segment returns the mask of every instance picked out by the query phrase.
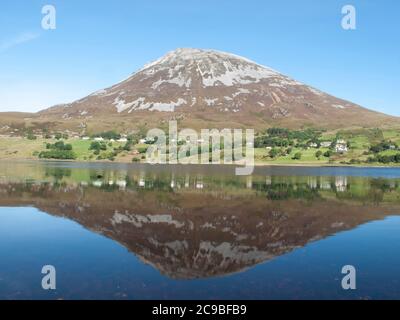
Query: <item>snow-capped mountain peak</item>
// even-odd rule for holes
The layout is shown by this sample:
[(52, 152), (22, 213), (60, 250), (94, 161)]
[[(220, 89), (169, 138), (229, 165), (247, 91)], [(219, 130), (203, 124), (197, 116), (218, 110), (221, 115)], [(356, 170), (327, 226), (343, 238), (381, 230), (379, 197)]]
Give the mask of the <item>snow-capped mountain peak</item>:
[[(254, 62), (239, 56), (223, 52), (212, 50), (205, 50), (185, 48), (181, 48), (170, 52), (163, 57), (151, 63), (146, 65), (138, 72), (143, 72), (149, 76), (167, 69), (169, 77), (166, 81), (184, 84), (188, 87), (192, 81), (181, 81), (184, 73), (187, 73), (187, 78), (196, 73), (201, 76), (203, 86), (207, 87), (214, 86), (219, 83), (228, 86), (232, 86), (238, 84), (248, 84), (252, 82), (270, 78), (276, 76), (282, 76), (278, 73), (270, 68), (259, 65)], [(187, 71), (192, 72), (189, 75)]]

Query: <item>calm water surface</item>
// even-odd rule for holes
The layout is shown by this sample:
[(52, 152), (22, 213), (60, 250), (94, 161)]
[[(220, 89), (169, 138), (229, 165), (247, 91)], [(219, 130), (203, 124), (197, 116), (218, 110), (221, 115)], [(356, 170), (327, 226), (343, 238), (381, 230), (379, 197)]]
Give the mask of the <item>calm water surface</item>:
[[(0, 299), (390, 299), (400, 299), (400, 169), (258, 167), (252, 177), (236, 177), (232, 167), (204, 166), (164, 166), (58, 163), (16, 163), (0, 162)], [(41, 289), (41, 270), (44, 265), (55, 265), (57, 272), (57, 290), (51, 292)], [(357, 272), (357, 290), (347, 292), (341, 288), (342, 266), (355, 265)]]

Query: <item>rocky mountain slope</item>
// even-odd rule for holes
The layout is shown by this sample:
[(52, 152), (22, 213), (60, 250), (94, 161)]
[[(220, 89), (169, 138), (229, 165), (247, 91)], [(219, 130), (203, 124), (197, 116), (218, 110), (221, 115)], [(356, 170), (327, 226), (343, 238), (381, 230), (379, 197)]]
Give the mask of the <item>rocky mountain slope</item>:
[(179, 119), (183, 125), (196, 128), (213, 127), (251, 127), (256, 129), (274, 125), (280, 125), (290, 127), (299, 127), (305, 125), (338, 128), (350, 126), (379, 126), (393, 122), (399, 123), (399, 119), (368, 110), (345, 100), (339, 99), (290, 78), (272, 69), (232, 54), (211, 50), (189, 49), (178, 49), (167, 54), (158, 60), (145, 66), (127, 79), (109, 88), (98, 91), (84, 98), (69, 104), (59, 105), (45, 110), (33, 116), (34, 120), (39, 122), (56, 121), (59, 127), (85, 128), (95, 130), (99, 127), (107, 129), (117, 126), (122, 129), (129, 129), (138, 125), (157, 126), (173, 119)]

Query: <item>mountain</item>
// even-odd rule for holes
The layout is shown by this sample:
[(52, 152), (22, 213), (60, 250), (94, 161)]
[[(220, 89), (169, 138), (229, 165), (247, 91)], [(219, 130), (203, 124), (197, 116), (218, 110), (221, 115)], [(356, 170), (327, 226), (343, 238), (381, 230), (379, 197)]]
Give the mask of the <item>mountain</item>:
[(116, 129), (115, 125), (124, 130), (140, 125), (157, 126), (175, 118), (180, 120), (182, 125), (195, 128), (222, 127), (243, 127), (262, 128), (279, 125), (290, 127), (299, 127), (305, 125), (334, 128), (353, 126), (379, 126), (392, 122), (398, 123), (398, 119), (365, 109), (353, 103), (337, 98), (299, 82), (272, 69), (235, 55), (213, 50), (187, 49), (178, 49), (167, 54), (163, 57), (145, 66), (127, 79), (109, 88), (98, 91), (82, 99), (68, 104), (60, 105), (44, 110), (34, 116), (35, 121), (56, 121), (61, 125), (94, 130), (98, 127)]

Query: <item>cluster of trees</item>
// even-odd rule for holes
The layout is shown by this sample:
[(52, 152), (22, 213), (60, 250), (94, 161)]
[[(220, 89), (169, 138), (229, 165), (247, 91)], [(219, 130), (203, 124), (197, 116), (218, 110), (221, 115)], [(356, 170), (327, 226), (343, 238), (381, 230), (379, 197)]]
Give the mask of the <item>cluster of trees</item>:
[(56, 140), (60, 140), (62, 139), (67, 140), (69, 138), (68, 134), (64, 133), (59, 133), (59, 132), (55, 134), (55, 138)]
[(107, 131), (95, 134), (92, 136), (93, 138), (100, 137), (107, 140), (111, 140), (112, 139), (117, 140), (121, 138), (121, 134), (120, 134), (113, 130), (109, 131)]
[[(124, 151), (131, 151), (133, 146), (138, 143), (143, 133), (138, 133), (136, 134), (132, 134), (127, 137), (127, 141), (125, 145), (112, 148), (112, 144), (111, 142), (107, 143), (103, 141), (93, 141), (88, 149), (94, 151), (93, 154), (97, 156), (97, 160), (102, 160), (106, 159), (114, 161), (118, 154)], [(123, 136), (115, 131), (106, 131), (94, 135), (91, 137), (101, 137), (107, 140), (118, 140)], [(109, 147), (113, 149), (111, 150), (107, 149)]]
[(365, 152), (364, 154), (373, 154), (373, 156), (367, 159), (367, 163), (372, 163), (376, 162), (385, 164), (394, 163), (400, 163), (400, 153), (394, 154), (379, 154), (382, 152), (389, 150), (398, 150), (398, 145), (395, 143), (391, 141), (382, 140), (381, 142), (370, 146), (369, 151)]
[[(69, 135), (66, 133), (62, 133), (58, 132), (54, 134), (54, 137), (56, 140), (60, 140), (62, 139), (67, 140), (69, 139)], [(48, 131), (49, 130), (43, 129), (43, 138), (46, 139), (52, 139), (53, 137)]]
[(46, 151), (43, 151), (39, 153), (39, 158), (44, 159), (57, 159), (68, 160), (72, 160), (76, 159), (76, 154), (73, 152), (71, 144), (66, 144), (62, 141), (59, 141), (54, 144), (49, 144), (51, 143), (46, 144)]
[(118, 154), (124, 151), (130, 151), (134, 143), (133, 139), (128, 139), (128, 140), (124, 146), (119, 146), (107, 152), (108, 148), (108, 146), (112, 147), (112, 143), (110, 142), (107, 147), (106, 142), (102, 141), (101, 142), (97, 141), (93, 141), (90, 145), (89, 149), (90, 151), (94, 151), (93, 154), (97, 156), (97, 160), (102, 160), (107, 159), (113, 161), (114, 161)]
[(285, 138), (293, 140), (299, 140), (301, 141), (312, 140), (320, 137), (322, 133), (321, 132), (311, 128), (303, 130), (291, 130), (284, 128), (269, 128), (266, 132), (269, 136), (274, 137), (278, 137)]
[(291, 153), (292, 149), (290, 148), (289, 148), (286, 150), (279, 149), (274, 147), (269, 152), (269, 157), (274, 158), (278, 157), (279, 156), (285, 156)]
[[(97, 141), (92, 141), (89, 148), (89, 150), (94, 152), (92, 153), (97, 156), (97, 160), (101, 160), (108, 159), (112, 161), (114, 160), (118, 153), (114, 152), (106, 152), (108, 148), (106, 143), (102, 141), (101, 142)], [(112, 146), (111, 142), (110, 145), (111, 146)]]
[(255, 148), (268, 147), (286, 147), (290, 146), (301, 147), (306, 148), (308, 143), (316, 143), (319, 147), (321, 142), (320, 140), (322, 133), (313, 129), (298, 130), (293, 131), (288, 129), (282, 128), (269, 128), (263, 135), (256, 137), (255, 142)]
[(70, 144), (65, 144), (64, 141), (57, 141), (57, 142), (53, 144), (47, 143), (46, 145), (46, 149), (55, 150), (60, 150), (71, 151), (72, 149), (72, 145)]
[(255, 142), (254, 144), (256, 148), (267, 147), (285, 147), (292, 146), (294, 145), (294, 141), (285, 138), (275, 137), (266, 136), (263, 136), (255, 138)]
[(375, 153), (380, 153), (380, 152), (392, 149), (396, 149), (398, 148), (397, 144), (394, 143), (390, 141), (383, 141), (379, 143), (371, 146), (370, 149), (371, 152), (377, 154)]
[(319, 157), (323, 156), (327, 158), (329, 158), (335, 153), (331, 150), (329, 150), (325, 152), (323, 152), (320, 150), (318, 150), (315, 155), (316, 157), (317, 158), (321, 158)]
[(296, 152), (292, 158), (294, 160), (301, 160), (302, 156), (302, 153), (298, 152), (297, 153)]
[(377, 154), (376, 156), (368, 158), (367, 162), (372, 163), (377, 162), (386, 164), (391, 163), (400, 163), (400, 153), (393, 155), (381, 155)]
[[(286, 156), (291, 154), (293, 149), (291, 147), (286, 149), (273, 148), (269, 151), (268, 155), (270, 158), (274, 158), (282, 156)], [(292, 158), (294, 160), (300, 160), (302, 157), (302, 153), (300, 152), (298, 152), (294, 154)]]
[(103, 142), (93, 141), (89, 147), (89, 150), (94, 152), (95, 155), (99, 155), (101, 151), (105, 151), (107, 150), (107, 146), (105, 142)]

